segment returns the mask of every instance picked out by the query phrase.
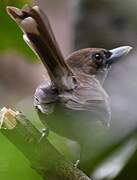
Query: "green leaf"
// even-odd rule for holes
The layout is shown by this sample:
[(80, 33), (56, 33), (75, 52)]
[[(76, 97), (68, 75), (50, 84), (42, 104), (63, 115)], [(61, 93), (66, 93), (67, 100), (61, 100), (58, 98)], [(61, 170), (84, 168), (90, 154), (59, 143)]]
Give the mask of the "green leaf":
[[(127, 165), (132, 163), (129, 163), (133, 157), (136, 155), (134, 155), (137, 150), (137, 141), (136, 137), (132, 137), (132, 138), (123, 144), (119, 147), (109, 156), (96, 168), (92, 174), (92, 178), (96, 180), (100, 180), (107, 179), (112, 180), (110, 179), (120, 180), (124, 179), (124, 178), (121, 178), (121, 175), (123, 171), (125, 172), (124, 175), (125, 179), (130, 179), (132, 179), (133, 180), (133, 176), (130, 176), (128, 175), (131, 174), (133, 175), (134, 170), (135, 172), (135, 168), (128, 169), (131, 166)], [(136, 165), (137, 163), (135, 160), (134, 163), (131, 164), (135, 167), (135, 163)], [(132, 173), (129, 172), (133, 171), (132, 172)], [(129, 178), (126, 177), (129, 176), (129, 177)], [(126, 168), (126, 172), (125, 170)], [(136, 177), (137, 179), (137, 176)]]
[[(97, 168), (109, 158), (113, 156), (115, 152), (120, 150), (125, 144), (129, 142), (130, 139), (137, 135), (137, 126), (132, 129), (131, 128), (128, 132), (121, 134), (121, 132), (117, 133), (116, 132), (113, 128), (113, 131), (111, 128), (106, 131), (104, 131), (104, 133), (102, 128), (95, 128), (94, 126), (95, 131), (93, 129), (93, 134), (90, 138), (90, 144), (86, 147), (84, 155), (87, 156), (87, 157), (83, 163), (82, 161), (82, 170), (88, 174), (89, 175), (95, 171), (96, 171), (96, 167)], [(94, 133), (96, 132), (94, 131), (98, 132), (99, 133)], [(126, 165), (127, 161), (125, 164)]]
[[(136, 150), (132, 156), (129, 160), (128, 162), (119, 174), (114, 180), (123, 180), (127, 179), (132, 180), (136, 180), (137, 178), (137, 169), (136, 171), (137, 167), (137, 147)], [(137, 140), (136, 138), (136, 142), (137, 144)]]

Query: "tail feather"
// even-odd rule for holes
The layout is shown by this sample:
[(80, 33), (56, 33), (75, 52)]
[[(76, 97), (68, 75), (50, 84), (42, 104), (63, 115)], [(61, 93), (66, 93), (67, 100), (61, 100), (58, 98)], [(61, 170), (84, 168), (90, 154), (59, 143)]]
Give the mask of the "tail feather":
[(24, 34), (24, 39), (27, 43), (40, 58), (48, 71), (50, 77), (52, 82), (54, 82), (57, 87), (61, 89), (72, 89), (76, 86), (75, 85), (74, 75), (72, 71), (66, 63), (60, 50), (49, 22), (48, 18), (38, 6), (31, 7), (27, 5), (21, 9), (20, 9), (13, 7), (7, 7), (7, 12), (18, 25), (20, 27)]

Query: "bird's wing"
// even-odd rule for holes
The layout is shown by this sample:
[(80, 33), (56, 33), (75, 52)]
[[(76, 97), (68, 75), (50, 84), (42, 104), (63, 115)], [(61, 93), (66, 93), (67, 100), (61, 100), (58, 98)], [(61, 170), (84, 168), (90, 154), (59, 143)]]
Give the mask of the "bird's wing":
[(91, 119), (100, 120), (106, 124), (108, 125), (111, 118), (111, 117), (110, 98), (100, 83), (95, 76), (90, 77), (90, 81), (89, 79), (88, 83), (82, 85), (75, 90), (72, 94), (66, 93), (62, 95), (61, 95), (65, 102), (65, 106), (68, 108), (79, 111), (84, 111), (91, 112)]
[(38, 6), (31, 7), (27, 5), (26, 6), (21, 9), (20, 9), (13, 7), (7, 7), (7, 12), (18, 25), (20, 27), (24, 34), (24, 39), (27, 43), (40, 58), (48, 71), (49, 75), (51, 79), (59, 88), (72, 89), (73, 89), (74, 85), (73, 78), (72, 79), (73, 74), (71, 70), (65, 62), (65, 61), (57, 43), (54, 35), (47, 17), (43, 12)]
[(55, 104), (56, 100), (57, 102), (58, 97), (58, 93), (56, 88), (48, 81), (44, 81), (40, 86), (38, 86), (35, 92), (34, 97), (34, 106), (38, 111), (39, 112), (43, 113), (47, 115), (53, 112)]

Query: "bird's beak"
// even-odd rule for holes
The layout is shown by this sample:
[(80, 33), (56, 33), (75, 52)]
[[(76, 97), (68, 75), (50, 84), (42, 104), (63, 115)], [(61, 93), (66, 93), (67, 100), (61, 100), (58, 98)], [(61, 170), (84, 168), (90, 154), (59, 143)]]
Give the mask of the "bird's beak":
[(116, 59), (128, 54), (133, 48), (130, 46), (120, 46), (122, 47), (115, 48), (111, 50), (108, 51), (112, 54), (111, 55), (109, 59), (108, 58), (108, 63), (110, 63), (110, 64), (114, 62)]

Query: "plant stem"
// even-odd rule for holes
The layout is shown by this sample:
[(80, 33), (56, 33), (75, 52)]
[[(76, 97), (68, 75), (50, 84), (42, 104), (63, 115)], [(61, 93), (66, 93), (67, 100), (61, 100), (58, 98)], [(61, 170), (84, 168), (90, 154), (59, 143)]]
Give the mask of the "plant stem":
[(1, 113), (0, 121), (1, 127), (1, 131), (3, 135), (7, 137), (9, 141), (15, 145), (24, 155), (29, 161), (31, 165), (31, 167), (37, 171), (43, 178), (43, 179), (54, 180), (90, 180), (84, 173), (77, 168), (70, 162), (63, 157), (47, 139), (46, 136), (42, 136), (42, 133), (38, 131), (26, 117), (21, 113), (13, 111), (9, 109), (4, 108), (4, 111), (2, 108)]

